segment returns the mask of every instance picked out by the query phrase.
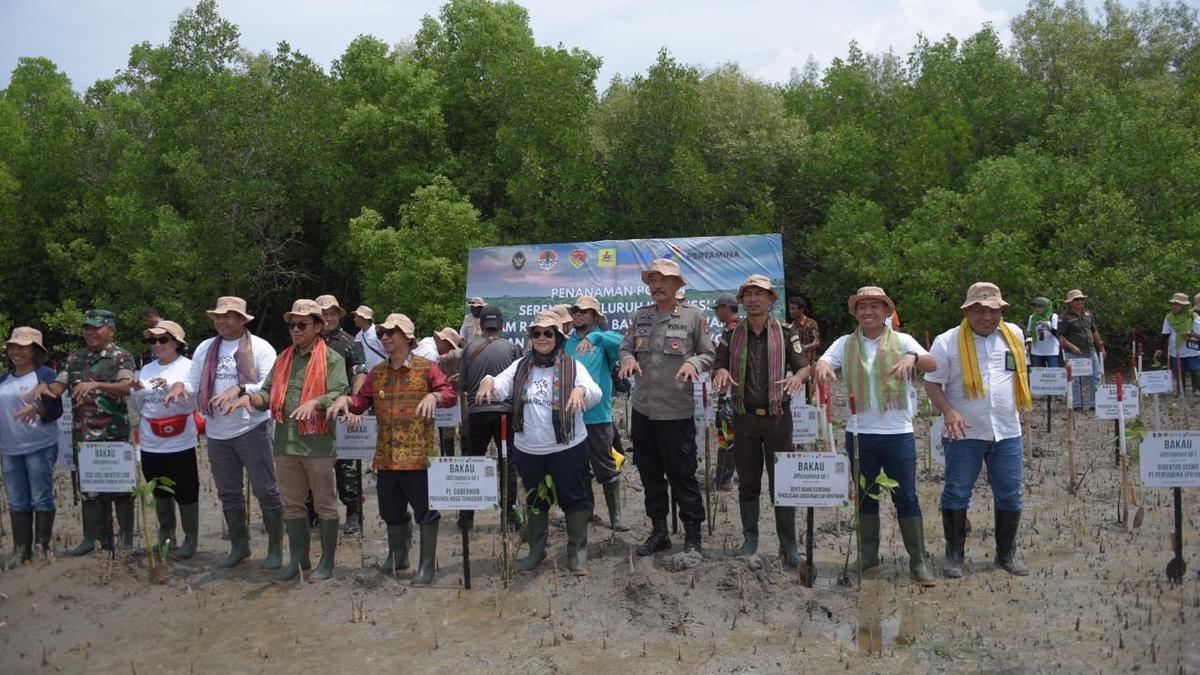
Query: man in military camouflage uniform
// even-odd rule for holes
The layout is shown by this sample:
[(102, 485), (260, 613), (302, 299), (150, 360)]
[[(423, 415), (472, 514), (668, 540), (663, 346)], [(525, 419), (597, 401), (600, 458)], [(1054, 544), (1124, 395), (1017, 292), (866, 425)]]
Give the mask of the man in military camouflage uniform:
[[(127, 400), (134, 378), (136, 365), (132, 355), (112, 342), (116, 327), (116, 316), (108, 310), (93, 309), (86, 312), (83, 324), (83, 338), (86, 346), (68, 356), (65, 370), (60, 372), (55, 384), (39, 385), (36, 395), (44, 393), (56, 398), (69, 388), (74, 403), (73, 456), (78, 466), (78, 444), (82, 442), (127, 442), (131, 439)], [(84, 492), (82, 506), (83, 538), (77, 546), (64, 553), (69, 556), (86, 555), (94, 550), (94, 540), (100, 539), (103, 550), (113, 550), (111, 508), (115, 506), (124, 550), (131, 550), (133, 546), (133, 504), (129, 494)]]
[(676, 262), (657, 258), (642, 276), (655, 304), (638, 309), (634, 314), (619, 353), (620, 377), (638, 376), (633, 390), (632, 437), (636, 450), (634, 457), (644, 488), (646, 514), (651, 518), (653, 529), (646, 541), (636, 549), (640, 556), (672, 548), (666, 524), (669, 504), (668, 481), (685, 527), (685, 551), (701, 552), (700, 530), (705, 514), (701, 490), (696, 477), (697, 462), (693, 388), (701, 373), (711, 367), (715, 351), (707, 329), (707, 320), (699, 309), (676, 300), (677, 293), (686, 283)]
[[(320, 305), (325, 326), (322, 336), (328, 347), (341, 355), (345, 363), (351, 394), (356, 394), (366, 379), (366, 362), (362, 345), (339, 325), (346, 313), (333, 295), (323, 295), (316, 298), (316, 302)], [(343, 533), (347, 535), (357, 534), (361, 526), (361, 496), (359, 490), (361, 479), (361, 462), (354, 460), (336, 460), (335, 465), (335, 475), (339, 500), (345, 505), (347, 512)], [(309, 507), (310, 521), (316, 520), (310, 496)]]

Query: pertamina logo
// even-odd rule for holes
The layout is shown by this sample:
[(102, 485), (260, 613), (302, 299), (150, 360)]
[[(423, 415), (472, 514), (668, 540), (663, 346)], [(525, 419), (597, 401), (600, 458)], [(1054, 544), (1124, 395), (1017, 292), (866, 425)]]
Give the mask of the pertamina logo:
[(541, 252), (538, 257), (538, 263), (540, 268), (545, 271), (548, 271), (556, 268), (558, 264), (558, 255), (554, 250), (548, 249)]
[(515, 269), (519, 270), (523, 268), (526, 262), (526, 255), (521, 251), (517, 251), (513, 256), (511, 260), (512, 265)]
[(602, 248), (597, 251), (597, 266), (600, 268), (612, 268), (617, 266), (617, 249), (614, 247), (610, 248)]
[(585, 264), (587, 257), (586, 251), (576, 249), (570, 253), (569, 260), (572, 266), (577, 269), (581, 268)]

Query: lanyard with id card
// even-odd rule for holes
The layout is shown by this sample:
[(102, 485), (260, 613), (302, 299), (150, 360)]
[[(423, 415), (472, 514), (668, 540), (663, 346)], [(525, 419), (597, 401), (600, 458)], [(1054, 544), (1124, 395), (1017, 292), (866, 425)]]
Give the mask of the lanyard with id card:
[(1005, 370), (1008, 372), (1016, 372), (1016, 365), (1014, 353), (1009, 349), (1005, 354)]

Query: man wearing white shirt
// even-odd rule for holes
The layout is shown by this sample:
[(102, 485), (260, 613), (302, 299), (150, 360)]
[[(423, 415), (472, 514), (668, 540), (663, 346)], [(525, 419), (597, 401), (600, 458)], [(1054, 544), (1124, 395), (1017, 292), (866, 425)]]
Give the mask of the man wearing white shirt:
[(352, 314), (354, 324), (359, 329), (354, 339), (361, 345), (365, 358), (366, 369), (368, 373), (378, 365), (387, 360), (387, 354), (376, 332), (376, 326), (373, 321), (373, 309), (365, 305), (360, 305)]
[(994, 501), (997, 565), (1016, 576), (1028, 575), (1029, 570), (1015, 555), (1016, 539), (1022, 508), (1023, 480), (1023, 442), (1019, 411), (1032, 409), (1021, 328), (1003, 321), (1002, 311), (1007, 305), (996, 285), (982, 281), (971, 286), (961, 307), (965, 318), (961, 325), (937, 336), (930, 351), (937, 363), (937, 370), (926, 376), (925, 389), (933, 405), (944, 415), (945, 483), (941, 498), (946, 549), (944, 572), (948, 578), (961, 578), (965, 556), (966, 518), (974, 485), (985, 461)]
[(259, 392), (275, 361), (277, 352), (268, 342), (250, 333), (245, 324), (255, 318), (247, 313), (245, 300), (230, 295), (218, 299), (216, 309), (206, 311), (219, 335), (201, 342), (195, 350), (187, 380), (174, 384), (164, 399), (164, 405), (194, 397), (206, 424), (207, 449), (214, 481), (228, 528), (232, 551), (217, 567), (233, 567), (250, 556), (243, 472), (248, 472), (252, 489), (258, 500), (268, 534), (268, 552), (261, 566), (265, 569), (277, 569), (282, 566), (283, 507), (276, 479), (273, 455), (273, 425), (268, 411), (251, 411), (234, 405), (241, 396)]
[[(1193, 394), (1200, 389), (1200, 347), (1197, 343), (1200, 338), (1200, 315), (1190, 307), (1191, 303), (1185, 293), (1176, 292), (1170, 300), (1170, 311), (1164, 319), (1161, 332), (1167, 349), (1168, 360), (1172, 372), (1184, 373), (1188, 374)], [(1161, 357), (1163, 349), (1157, 349), (1154, 354), (1156, 360)]]
[[(881, 469), (899, 484), (891, 494), (903, 540), (909, 559), (911, 577), (923, 586), (933, 586), (936, 582), (925, 559), (923, 519), (916, 487), (916, 451), (911, 418), (915, 414), (910, 380), (916, 370), (928, 373), (936, 368), (936, 363), (915, 339), (888, 326), (885, 319), (895, 313), (894, 303), (881, 288), (868, 285), (849, 298), (848, 309), (860, 324), (855, 332), (838, 338), (821, 357), (814, 368), (815, 378), (830, 384), (836, 379), (835, 370), (842, 370), (849, 394), (854, 397), (856, 412), (848, 424), (846, 441), (849, 448), (856, 434), (859, 446), (858, 480), (877, 496), (876, 479)], [(880, 523), (879, 500), (860, 497), (860, 558), (851, 568), (865, 571), (879, 565)]]

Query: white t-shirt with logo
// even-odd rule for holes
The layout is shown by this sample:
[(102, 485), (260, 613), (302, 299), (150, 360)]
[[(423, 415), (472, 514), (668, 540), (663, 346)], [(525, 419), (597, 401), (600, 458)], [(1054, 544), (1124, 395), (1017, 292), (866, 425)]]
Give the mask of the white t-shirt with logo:
[[(1178, 348), (1180, 358), (1188, 358), (1200, 355), (1200, 350), (1188, 348), (1186, 339), (1182, 347), (1177, 348), (1175, 331), (1168, 320), (1164, 318), (1162, 329), (1162, 334), (1168, 336), (1168, 357), (1175, 357)], [(1200, 335), (1200, 317), (1194, 316), (1191, 331), (1194, 334)]]
[[(574, 412), (574, 437), (563, 444), (557, 443), (553, 423), (553, 385), (554, 369), (534, 366), (530, 369), (526, 387), (523, 430), (515, 434), (514, 443), (519, 450), (529, 454), (544, 455), (568, 449), (586, 440), (587, 433), (582, 410)], [(570, 363), (575, 366), (575, 384), (585, 389), (584, 409), (594, 406), (602, 399), (602, 392), (585, 367), (571, 358)], [(518, 359), (494, 378), (493, 400), (508, 399), (512, 392), (516, 370), (523, 359)]]
[(56, 422), (44, 423), (37, 419), (31, 422), (18, 421), (14, 418), (20, 410), (28, 405), (21, 397), (39, 384), (36, 368), (23, 376), (16, 376), (11, 374), (0, 383), (0, 454), (14, 456), (27, 454), (57, 444), (58, 426)]
[[(847, 427), (847, 431), (871, 434), (904, 434), (913, 432), (911, 419), (915, 411), (913, 405), (915, 394), (910, 381), (905, 383), (905, 409), (886, 410), (881, 412), (874, 381), (870, 386), (871, 407), (865, 408), (859, 404), (857, 414), (853, 416)], [(842, 368), (844, 351), (847, 340), (853, 338), (854, 334), (839, 336), (820, 358), (836, 370)], [(914, 338), (907, 334), (896, 332), (901, 354), (913, 352), (921, 356), (928, 353)], [(872, 369), (882, 336), (873, 340), (864, 337), (863, 342), (868, 370)]]
[[(139, 426), (139, 447), (142, 452), (155, 453), (169, 453), (183, 451), (198, 446), (198, 434), (193, 414), (196, 408), (196, 397), (188, 397), (186, 402), (177, 400), (166, 406), (162, 401), (172, 385), (186, 380), (191, 369), (191, 360), (181, 356), (164, 366), (158, 359), (148, 363), (142, 368), (138, 377), (143, 388), (131, 392), (130, 405), (142, 414)], [(182, 424), (182, 431), (172, 436), (158, 436), (150, 420), (180, 417), (184, 418)], [(166, 383), (155, 389), (150, 382), (161, 377)]]
[(1032, 347), (1030, 353), (1036, 356), (1055, 356), (1059, 354), (1060, 344), (1057, 336), (1050, 331), (1057, 331), (1059, 322), (1058, 313), (1052, 313), (1050, 321), (1039, 321), (1034, 327), (1030, 335)]
[[(198, 392), (205, 362), (209, 350), (215, 342), (220, 344), (213, 392), (214, 396), (238, 384), (237, 369), (235, 356), (240, 340), (226, 340), (218, 336), (204, 341), (198, 346), (193, 355), (191, 368), (184, 386), (190, 396), (195, 396)], [(270, 418), (269, 411), (249, 411), (243, 408), (226, 415), (219, 410), (213, 410), (211, 416), (206, 414), (206, 437), (218, 440), (227, 440), (242, 435)], [(255, 393), (261, 390), (262, 385), (274, 365), (277, 355), (275, 349), (266, 341), (251, 334), (251, 342), (259, 381), (245, 385), (247, 393)], [(203, 412), (204, 406), (197, 401), (197, 405)]]

